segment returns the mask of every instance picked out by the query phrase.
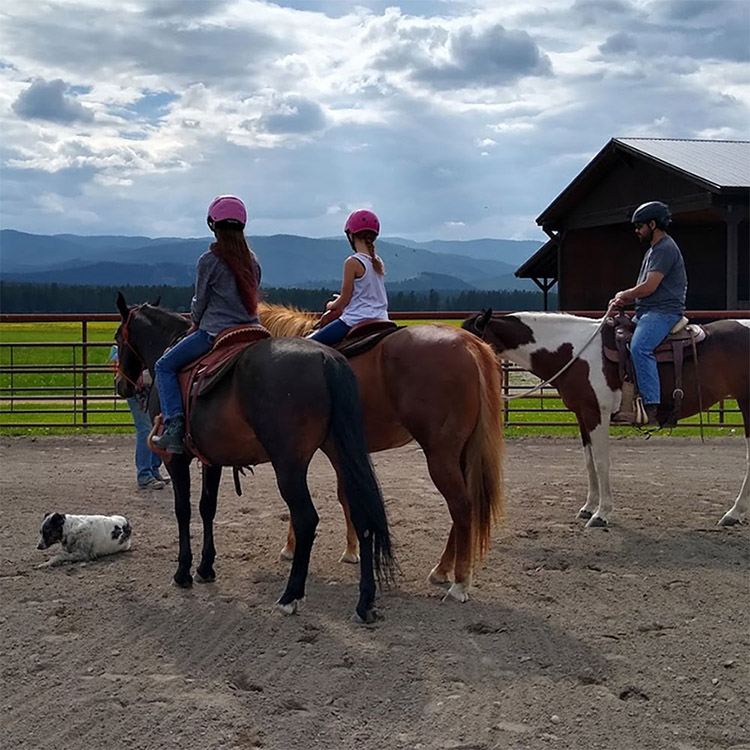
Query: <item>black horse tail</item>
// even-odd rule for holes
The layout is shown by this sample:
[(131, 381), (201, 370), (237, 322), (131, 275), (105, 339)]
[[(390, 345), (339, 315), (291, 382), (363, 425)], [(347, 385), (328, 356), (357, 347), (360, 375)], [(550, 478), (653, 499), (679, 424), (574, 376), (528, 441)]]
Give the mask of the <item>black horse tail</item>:
[[(331, 414), (330, 429), (353, 525), (358, 535), (371, 536), (374, 549), (373, 565), (376, 578), (381, 586), (390, 584), (394, 577), (394, 561), (388, 524), (383, 499), (368, 452), (358, 386), (355, 374), (342, 356), (332, 352), (326, 354), (324, 360), (324, 371), (331, 399)], [(364, 546), (360, 536), (360, 547)]]

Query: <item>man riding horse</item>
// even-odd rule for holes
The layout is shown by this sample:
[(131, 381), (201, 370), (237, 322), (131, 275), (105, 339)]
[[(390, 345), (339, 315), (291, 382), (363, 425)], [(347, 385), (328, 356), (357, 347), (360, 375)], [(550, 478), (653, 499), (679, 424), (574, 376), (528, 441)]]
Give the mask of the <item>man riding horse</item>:
[[(660, 201), (650, 201), (639, 206), (633, 214), (632, 219), (637, 236), (648, 248), (644, 256), (635, 287), (617, 292), (608, 305), (622, 307), (635, 302), (635, 314), (633, 321), (636, 325), (630, 348), (638, 386), (648, 419), (645, 426), (660, 427), (657, 415), (660, 399), (660, 380), (654, 350), (664, 339), (673, 327), (684, 316), (687, 287), (687, 279), (683, 257), (677, 243), (665, 232), (671, 220), (669, 207)], [(612, 423), (632, 424), (630, 415), (619, 412), (612, 416)]]

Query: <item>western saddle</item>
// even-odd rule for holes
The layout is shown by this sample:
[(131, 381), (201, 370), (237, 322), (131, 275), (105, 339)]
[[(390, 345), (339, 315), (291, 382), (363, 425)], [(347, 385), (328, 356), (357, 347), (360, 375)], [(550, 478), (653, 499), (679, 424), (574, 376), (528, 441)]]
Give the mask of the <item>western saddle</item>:
[[(632, 414), (634, 426), (638, 426), (645, 422), (643, 407), (637, 394), (637, 384), (630, 349), (630, 342), (636, 327), (631, 318), (619, 311), (608, 318), (602, 333), (604, 354), (607, 359), (619, 365), (619, 372), (623, 387), (623, 401), (621, 409), (622, 414)], [(672, 328), (663, 342), (658, 345), (653, 352), (658, 363), (673, 363), (674, 371), (673, 408), (664, 426), (670, 428), (675, 426), (680, 417), (682, 399), (685, 393), (682, 388), (683, 362), (693, 358), (697, 369), (698, 350), (696, 345), (705, 339), (706, 333), (703, 327), (697, 324), (691, 324), (684, 315)]]

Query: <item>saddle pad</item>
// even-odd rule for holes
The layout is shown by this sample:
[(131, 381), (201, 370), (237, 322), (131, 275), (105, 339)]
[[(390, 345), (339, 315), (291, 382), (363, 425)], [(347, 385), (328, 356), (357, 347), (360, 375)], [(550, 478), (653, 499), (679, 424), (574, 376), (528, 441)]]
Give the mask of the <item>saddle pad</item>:
[(375, 331), (361, 337), (357, 337), (352, 340), (347, 337), (333, 347), (347, 358), (352, 358), (362, 354), (375, 347), (381, 340), (404, 327), (392, 323), (390, 327)]

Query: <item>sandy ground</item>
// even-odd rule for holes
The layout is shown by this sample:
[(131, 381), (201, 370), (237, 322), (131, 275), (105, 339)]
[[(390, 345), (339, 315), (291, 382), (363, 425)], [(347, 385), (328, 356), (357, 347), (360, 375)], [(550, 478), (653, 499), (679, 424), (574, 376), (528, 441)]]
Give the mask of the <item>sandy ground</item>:
[[(184, 591), (169, 585), (177, 556), (171, 490), (146, 494), (135, 491), (131, 436), (78, 438), (0, 439), (2, 521), (0, 525), (3, 747), (16, 749), (265, 748), (439, 749), (574, 748), (697, 750), (750, 747), (748, 699), (748, 526), (720, 529), (715, 524), (735, 498), (744, 470), (745, 447), (742, 439), (620, 439), (613, 443), (616, 514), (611, 529), (585, 531), (574, 517), (586, 494), (582, 457), (576, 439), (516, 439), (508, 442), (506, 467), (509, 519), (477, 573), (469, 603), (441, 602), (442, 591), (424, 580), (442, 549), (449, 525), (446, 507), (429, 480), (421, 450), (412, 446), (375, 456), (402, 572), (395, 588), (379, 596), (380, 620), (371, 628), (347, 622), (356, 601), (356, 568), (336, 562), (343, 547), (343, 521), (335, 499), (332, 471), (321, 458), (312, 463), (310, 483), (321, 518), (305, 603), (298, 616), (284, 617), (271, 606), (283, 589), (288, 568), (276, 559), (285, 535), (287, 517), (269, 466), (244, 481), (244, 497), (234, 496), (230, 475), (223, 477), (217, 522), (217, 582)], [(34, 549), (44, 511), (127, 514), (134, 528), (133, 551), (84, 566), (36, 570), (49, 553)], [(192, 525), (196, 550), (201, 536), (197, 511)]]

